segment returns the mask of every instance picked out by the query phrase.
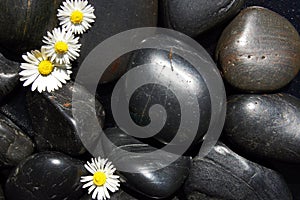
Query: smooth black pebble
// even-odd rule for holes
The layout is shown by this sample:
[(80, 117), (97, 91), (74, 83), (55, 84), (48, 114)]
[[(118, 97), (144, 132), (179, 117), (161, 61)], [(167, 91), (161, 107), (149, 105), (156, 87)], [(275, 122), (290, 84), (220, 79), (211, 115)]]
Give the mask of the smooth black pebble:
[(204, 158), (197, 156), (193, 159), (193, 162), (189, 177), (185, 184), (185, 192), (188, 200), (200, 199), (204, 196), (215, 198), (221, 200), (225, 200), (229, 199), (234, 200), (272, 200), (276, 199), (285, 200), (292, 200), (292, 197), (286, 184), (281, 176), (276, 172), (245, 159), (232, 151), (222, 143), (218, 143), (206, 157)]
[(279, 94), (257, 95), (236, 95), (232, 96), (228, 99), (226, 120), (224, 128), (225, 132), (224, 137), (236, 147), (242, 151), (261, 158), (272, 160), (277, 160), (286, 162), (299, 163), (300, 159), (300, 100), (297, 98), (288, 94), (280, 93)]
[(228, 20), (236, 15), (242, 7), (244, 3), (244, 0), (209, 0), (211, 1), (203, 0), (165, 0), (161, 1), (163, 10), (163, 15), (164, 25), (169, 28), (179, 31), (188, 35), (194, 37), (202, 33), (223, 22)]
[(5, 194), (7, 200), (63, 200), (72, 200), (77, 199), (86, 192), (82, 189), (82, 185), (80, 182), (80, 177), (87, 174), (82, 162), (58, 152), (43, 152), (41, 153), (35, 154), (22, 162), (17, 166), (8, 179), (5, 186)]
[[(136, 171), (134, 172), (120, 172), (126, 181), (123, 185), (128, 188), (141, 194), (151, 198), (166, 198), (172, 196), (182, 185), (188, 175), (191, 162), (191, 158), (189, 157), (181, 156), (174, 162), (167, 166), (156, 171), (151, 171), (161, 167), (167, 158), (162, 156), (153, 156), (146, 154), (148, 153), (157, 150), (157, 149), (147, 144), (143, 143), (131, 136), (127, 134), (118, 128), (113, 128), (105, 130), (107, 137), (116, 147), (111, 146), (107, 139), (103, 138), (102, 143), (104, 152), (106, 157), (113, 162), (116, 168), (121, 168), (117, 166), (129, 166)], [(127, 152), (131, 152), (138, 153), (133, 156)], [(133, 159), (139, 162), (132, 162)], [(120, 149), (125, 150), (120, 152)]]

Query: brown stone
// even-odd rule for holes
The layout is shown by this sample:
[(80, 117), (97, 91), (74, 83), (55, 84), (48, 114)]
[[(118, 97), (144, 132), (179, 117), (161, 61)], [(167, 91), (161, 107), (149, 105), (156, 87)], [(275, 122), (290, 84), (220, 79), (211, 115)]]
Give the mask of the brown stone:
[(286, 85), (295, 77), (299, 70), (300, 66), (300, 40), (298, 32), (288, 20), (276, 13), (265, 8), (259, 7), (250, 7), (243, 10), (225, 29), (219, 41), (216, 53), (216, 58), (222, 69), (225, 79), (233, 86), (242, 90), (256, 92), (272, 91), (280, 88)]

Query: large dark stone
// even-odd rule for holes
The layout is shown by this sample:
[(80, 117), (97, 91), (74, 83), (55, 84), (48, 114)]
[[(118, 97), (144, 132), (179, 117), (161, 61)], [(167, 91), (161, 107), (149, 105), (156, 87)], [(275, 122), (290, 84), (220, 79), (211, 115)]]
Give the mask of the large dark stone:
[[(149, 114), (149, 110), (153, 105), (160, 104), (166, 111), (167, 117), (163, 128), (153, 137), (164, 144), (168, 144), (176, 135), (181, 122), (181, 109), (192, 103), (191, 96), (195, 95), (198, 101), (200, 116), (198, 131), (196, 137), (195, 135), (193, 146), (199, 143), (204, 135), (207, 131), (211, 120), (211, 104), (210, 95), (206, 83), (200, 73), (195, 68), (201, 66), (192, 66), (190, 63), (180, 56), (171, 52), (172, 55), (170, 59), (170, 52), (154, 49), (145, 49), (136, 51), (133, 55), (129, 65), (130, 69), (146, 64), (152, 64), (162, 67), (155, 71), (151, 66), (142, 72), (152, 78), (152, 83), (144, 85), (136, 90), (130, 98), (129, 106), (130, 114), (135, 123), (141, 126), (145, 126), (151, 123), (151, 120)], [(180, 93), (185, 94), (187, 86), (191, 90), (190, 96), (186, 96), (186, 101), (180, 103), (176, 95), (172, 90), (173, 87)], [(187, 131), (179, 136), (183, 141), (191, 137)], [(173, 68), (167, 75), (162, 75), (162, 71), (167, 69)], [(195, 113), (191, 113), (191, 117), (195, 118)], [(140, 77), (136, 77), (137, 81)]]
[[(128, 135), (118, 128), (104, 130), (108, 138), (116, 146), (115, 150), (104, 138), (102, 141), (103, 149), (106, 157), (113, 162), (117, 169), (121, 166), (132, 164), (131, 159), (137, 159), (141, 165), (133, 163), (137, 165), (131, 167), (135, 168), (136, 173), (124, 172), (119, 173), (124, 177), (125, 181), (124, 186), (139, 193), (152, 198), (164, 198), (169, 197), (175, 193), (181, 186), (188, 175), (191, 160), (190, 157), (186, 157), (182, 156), (177, 160), (168, 166), (155, 171), (151, 171), (163, 165), (166, 158), (162, 156), (157, 157), (145, 154), (156, 150), (157, 149), (136, 139)], [(137, 153), (134, 157), (127, 152), (132, 152)], [(117, 151), (119, 149), (126, 150), (123, 152)], [(148, 164), (146, 166), (142, 164)]]
[[(94, 0), (89, 3), (94, 6), (95, 10), (94, 13), (96, 16), (95, 22), (91, 28), (88, 32), (83, 34), (80, 41), (82, 44), (81, 51), (81, 55), (78, 59), (78, 65), (80, 66), (85, 58), (95, 47), (106, 39), (119, 33), (128, 30), (140, 27), (155, 27), (157, 24), (157, 12), (158, 6), (157, 0), (121, 0), (123, 1), (115, 0)], [(127, 59), (123, 57), (120, 58), (109, 67), (106, 72), (102, 77), (101, 82), (108, 82), (117, 78), (125, 72), (126, 68), (125, 64)]]
[(197, 156), (194, 158), (189, 177), (185, 184), (185, 191), (188, 199), (199, 199), (206, 195), (213, 198), (206, 198), (211, 199), (225, 200), (229, 199), (234, 200), (271, 200), (275, 199), (286, 200), (291, 200), (292, 198), (286, 184), (279, 174), (274, 171), (247, 160), (235, 153), (223, 144), (219, 143), (212, 150), (204, 159)]
[(23, 0), (19, 1), (15, 0), (4, 0), (0, 2), (1, 11), (0, 14), (0, 27), (2, 27), (0, 34), (0, 46), (14, 53), (20, 54), (25, 52), (34, 48), (39, 48), (40, 45), (42, 45), (42, 39), (46, 32), (52, 30), (57, 24), (57, 9), (62, 1), (63, 0), (50, 1), (30, 0)]
[(0, 115), (0, 165), (13, 166), (17, 165), (20, 162), (32, 154), (34, 150), (34, 145), (32, 141), (11, 121), (1, 114)]
[(5, 96), (11, 92), (14, 88), (17, 85), (19, 76), (18, 73), (20, 64), (16, 62), (8, 60), (0, 53), (0, 100)]
[(299, 163), (300, 161), (300, 109), (300, 100), (288, 94), (270, 94), (268, 95), (239, 95), (233, 96), (228, 99), (226, 122), (225, 123), (225, 136), (230, 142), (243, 151), (267, 159), (273, 159), (282, 161)]
[(5, 187), (6, 200), (42, 200), (59, 200), (63, 199), (68, 200), (78, 199), (82, 195), (84, 191), (80, 182), (80, 177), (87, 174), (81, 161), (77, 160), (58, 152), (43, 152), (32, 156), (20, 163), (7, 180)]
[(162, 2), (164, 21), (164, 25), (169, 28), (171, 28), (184, 33), (192, 37), (196, 36), (213, 27), (229, 19), (239, 12), (238, 11), (243, 7), (244, 0), (213, 0), (209, 1), (203, 0), (184, 0), (186, 1), (178, 0), (163, 0)]
[[(79, 135), (81, 133), (82, 127), (80, 127), (79, 122), (74, 119), (72, 112), (72, 96), (73, 92), (83, 97), (82, 102), (75, 102), (78, 104), (84, 104), (84, 109), (80, 110), (82, 118), (89, 118), (94, 108), (96, 108), (96, 112), (100, 125), (103, 126), (104, 116), (104, 111), (102, 105), (96, 100), (94, 106), (93, 103), (94, 96), (81, 86), (72, 82), (69, 82), (59, 90), (50, 93), (46, 92), (40, 93), (30, 91), (27, 95), (27, 103), (32, 122), (33, 127), (36, 132), (34, 138), (36, 142), (38, 150), (57, 150), (72, 155), (79, 155), (84, 153), (85, 149)], [(92, 140), (99, 135), (97, 132), (92, 132), (88, 139)], [(97, 126), (97, 124), (85, 124), (88, 126)]]
[(247, 91), (252, 91), (259, 92), (276, 90), (288, 84), (298, 73), (300, 66), (300, 38), (298, 32), (288, 20), (276, 13), (267, 9), (260, 7), (250, 7), (245, 9), (226, 27), (219, 41), (216, 53), (216, 57), (222, 69), (225, 79), (232, 85), (237, 88)]

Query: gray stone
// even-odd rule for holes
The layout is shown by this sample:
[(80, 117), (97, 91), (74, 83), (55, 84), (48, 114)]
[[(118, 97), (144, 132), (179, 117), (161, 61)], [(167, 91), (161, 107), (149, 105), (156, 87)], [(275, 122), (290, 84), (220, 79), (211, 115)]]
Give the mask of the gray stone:
[(34, 145), (30, 138), (25, 135), (21, 129), (17, 127), (14, 123), (7, 118), (1, 114), (0, 115), (0, 165), (13, 166), (17, 165), (20, 162), (24, 159), (31, 155), (34, 151)]
[[(56, 150), (72, 155), (78, 155), (82, 154), (86, 151), (80, 138), (79, 137), (83, 128), (79, 125), (79, 121), (76, 121), (72, 113), (72, 96), (73, 92), (83, 97), (82, 101), (74, 103), (84, 106), (84, 108), (80, 110), (82, 118), (88, 118), (93, 110), (93, 108), (96, 108), (95, 112), (96, 112), (100, 125), (103, 126), (104, 120), (104, 111), (102, 105), (96, 100), (94, 106), (93, 103), (94, 96), (81, 86), (72, 82), (69, 82), (59, 90), (50, 93), (46, 92), (41, 93), (29, 91), (27, 95), (27, 104), (33, 127), (35, 131), (34, 139), (35, 139), (38, 150)], [(98, 137), (98, 132), (92, 132), (88, 139), (88, 140), (92, 140), (96, 137)], [(91, 127), (97, 127), (97, 124), (91, 124), (84, 124)]]
[(20, 163), (11, 174), (8, 179), (5, 186), (5, 194), (7, 200), (63, 200), (69, 200), (80, 199), (78, 198), (85, 193), (80, 182), (80, 176), (88, 174), (84, 167), (82, 162), (58, 152), (45, 152), (41, 153), (35, 154)]
[(280, 94), (256, 95), (237, 95), (233, 96), (228, 99), (226, 122), (224, 127), (225, 133), (225, 137), (234, 145), (243, 151), (265, 159), (273, 159), (287, 162), (300, 163), (300, 100), (297, 98), (287, 94), (279, 93)]
[(278, 199), (283, 200), (293, 200), (286, 184), (279, 174), (274, 171), (247, 160), (235, 153), (223, 144), (218, 143), (204, 159), (197, 156), (194, 158), (189, 177), (185, 184), (185, 192), (189, 200), (202, 199), (203, 196), (207, 199), (222, 200), (270, 200)]
[(0, 53), (0, 100), (14, 89), (18, 82), (19, 75), (18, 74), (20, 64), (16, 62), (9, 60), (6, 58)]
[(243, 6), (244, 0), (209, 0), (211, 1), (203, 0), (162, 0), (164, 16), (164, 25), (169, 28), (172, 28), (176, 30), (184, 33), (190, 36), (194, 37), (215, 26), (233, 17), (241, 8)]

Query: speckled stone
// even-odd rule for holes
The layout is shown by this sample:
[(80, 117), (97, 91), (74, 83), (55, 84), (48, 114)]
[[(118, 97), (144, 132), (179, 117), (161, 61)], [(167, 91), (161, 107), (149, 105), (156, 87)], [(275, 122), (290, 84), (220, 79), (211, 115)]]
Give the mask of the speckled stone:
[[(119, 33), (128, 30), (141, 27), (153, 27), (157, 26), (157, 20), (158, 0), (145, 0), (141, 1), (131, 0), (102, 0), (100, 1), (94, 0), (88, 2), (94, 6), (96, 18), (95, 22), (89, 31), (83, 34), (80, 41), (82, 45), (81, 48), (81, 56), (77, 59), (79, 67), (83, 61), (89, 53), (95, 47), (106, 39)], [(126, 68), (126, 64), (122, 64), (128, 60), (124, 57), (114, 62), (107, 70), (103, 75), (100, 82), (109, 82), (121, 76), (125, 72)], [(74, 76), (76, 73), (74, 70)]]
[(298, 32), (288, 20), (273, 11), (260, 7), (250, 7), (243, 10), (226, 28), (223, 32), (218, 44), (216, 52), (216, 58), (222, 69), (225, 79), (233, 86), (242, 90), (256, 92), (272, 91), (281, 88), (289, 83), (298, 73), (300, 66), (300, 38)]
[(19, 75), (18, 74), (20, 64), (19, 63), (6, 59), (0, 52), (0, 100), (14, 89), (18, 82)]
[(208, 1), (204, 0), (163, 0), (162, 2), (164, 21), (164, 25), (169, 28), (171, 28), (184, 33), (192, 37), (196, 36), (213, 27), (233, 17), (241, 8), (243, 6), (244, 0), (212, 0)]
[[(131, 159), (136, 159), (136, 158), (143, 163), (148, 163), (147, 168), (138, 165), (133, 166), (137, 173), (120, 172), (126, 182), (123, 185), (128, 188), (141, 194), (151, 198), (166, 198), (172, 196), (181, 186), (188, 175), (191, 162), (191, 158), (182, 156), (177, 160), (168, 166), (156, 171), (149, 171), (160, 166), (164, 163), (162, 159), (167, 159), (162, 156), (158, 158), (144, 154), (155, 150), (157, 149), (136, 139), (128, 135), (118, 128), (113, 128), (105, 130), (105, 132), (109, 140), (117, 146), (115, 150), (103, 137), (102, 143), (105, 157), (107, 157), (113, 162), (117, 169), (120, 166), (128, 165), (130, 161), (130, 156), (127, 152), (131, 152), (140, 153)], [(116, 149), (122, 149), (127, 151), (121, 153)]]
[(268, 95), (237, 95), (233, 96), (228, 99), (226, 122), (224, 128), (225, 132), (224, 136), (234, 145), (244, 152), (267, 159), (273, 159), (288, 162), (299, 163), (300, 161), (300, 109), (300, 100), (297, 98), (287, 94), (270, 94)]
[(57, 9), (62, 1), (62, 0), (49, 1), (31, 0), (23, 0), (19, 1), (15, 0), (4, 0), (0, 2), (0, 6), (1, 10), (0, 15), (0, 27), (2, 27), (0, 34), (0, 46), (14, 53), (21, 54), (32, 49), (37, 48), (42, 45), (42, 39), (46, 32), (52, 30), (57, 24)]
[(80, 182), (80, 177), (83, 175), (87, 175), (82, 162), (58, 152), (45, 152), (36, 154), (21, 162), (13, 172), (8, 179), (5, 186), (5, 194), (7, 200), (53, 200), (69, 200), (80, 199), (78, 198), (85, 193)]
[[(79, 85), (73, 85), (73, 82), (69, 82), (59, 90), (50, 93), (46, 92), (41, 93), (29, 91), (27, 95), (27, 104), (33, 127), (36, 134), (34, 138), (36, 142), (38, 150), (56, 150), (72, 155), (79, 155), (84, 153), (85, 149), (82, 142), (79, 137), (80, 131), (82, 127), (78, 127), (78, 123), (74, 118), (72, 112), (72, 96), (73, 92), (84, 97), (84, 101), (80, 102), (75, 102), (80, 105), (84, 104), (85, 108), (91, 110), (81, 110), (83, 118), (88, 118), (93, 109), (96, 108), (96, 113), (98, 117), (100, 125), (103, 126), (104, 116), (104, 111), (102, 105), (96, 100), (94, 106), (92, 101), (95, 97), (86, 90), (86, 89)], [(92, 141), (94, 137), (98, 137), (98, 133), (94, 132), (89, 136)], [(88, 126), (97, 126), (97, 124), (85, 124)]]
[(197, 156), (193, 159), (193, 162), (189, 177), (185, 184), (185, 192), (189, 200), (201, 199), (206, 196), (206, 199), (225, 200), (229, 199), (234, 200), (272, 200), (276, 199), (285, 200), (292, 200), (292, 197), (285, 182), (277, 172), (264, 167), (245, 159), (237, 154), (221, 143), (218, 143), (204, 159)]
[(18, 127), (11, 121), (7, 118), (1, 114), (0, 115), (0, 165), (13, 166), (17, 165), (19, 162), (31, 155), (34, 151), (34, 145), (30, 138), (27, 137), (22, 131), (19, 127)]

